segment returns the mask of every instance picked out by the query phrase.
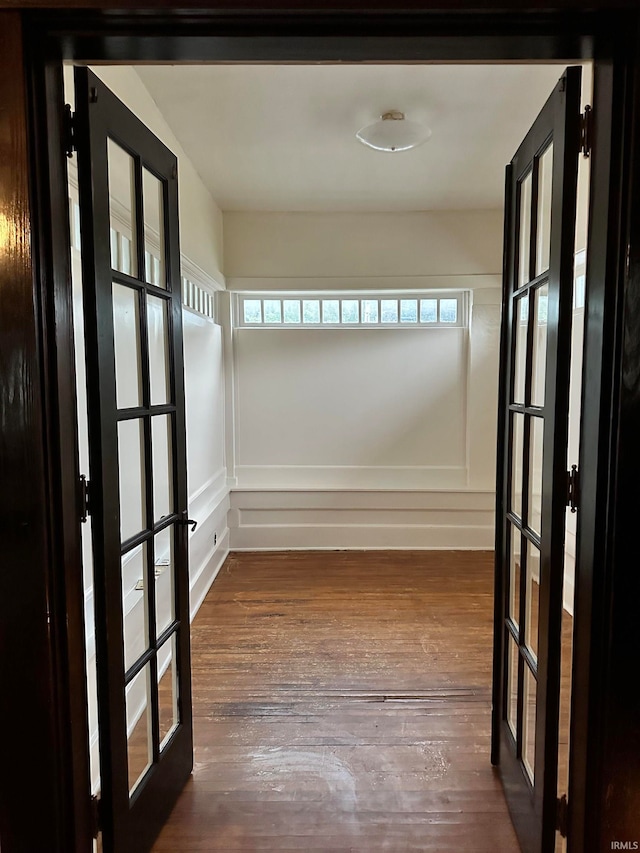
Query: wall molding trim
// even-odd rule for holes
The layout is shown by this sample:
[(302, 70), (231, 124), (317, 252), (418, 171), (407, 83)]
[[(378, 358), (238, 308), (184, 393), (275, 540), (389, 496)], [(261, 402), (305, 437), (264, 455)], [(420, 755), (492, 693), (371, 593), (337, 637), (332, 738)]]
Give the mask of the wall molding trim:
[(235, 471), (240, 489), (276, 489), (287, 490), (292, 488), (305, 491), (328, 490), (375, 491), (388, 489), (404, 491), (413, 489), (417, 490), (460, 489), (466, 487), (468, 474), (467, 466), (336, 466), (322, 465), (312, 466), (290, 465), (235, 465)]
[(364, 292), (383, 291), (411, 291), (465, 289), (501, 289), (502, 273), (486, 274), (473, 274), (416, 275), (380, 276), (371, 275), (363, 276), (318, 276), (312, 277), (284, 276), (270, 277), (266, 276), (254, 277), (226, 276), (226, 288), (230, 291), (247, 292), (268, 291), (274, 292), (285, 291), (360, 291)]
[(185, 255), (181, 253), (181, 275), (213, 294), (219, 291), (224, 291), (226, 287), (224, 274), (220, 270), (216, 269), (213, 275), (208, 273), (201, 267)]
[(348, 549), (366, 550), (421, 549), (464, 549), (491, 550), (494, 545), (494, 493), (490, 491), (449, 490), (337, 489), (232, 489), (229, 508), (230, 551), (257, 550), (325, 550)]
[(215, 472), (208, 480), (192, 493), (188, 496), (188, 504), (190, 513), (196, 513), (199, 511), (206, 511), (206, 507), (212, 504), (218, 503), (228, 494), (227, 479), (227, 471), (224, 466)]

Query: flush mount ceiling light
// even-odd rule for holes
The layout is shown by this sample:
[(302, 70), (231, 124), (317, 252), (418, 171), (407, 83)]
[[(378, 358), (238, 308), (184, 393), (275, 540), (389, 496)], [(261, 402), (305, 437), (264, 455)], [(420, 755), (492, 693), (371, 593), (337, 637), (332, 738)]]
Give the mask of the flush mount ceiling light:
[(387, 152), (397, 152), (412, 149), (426, 142), (432, 136), (432, 131), (427, 127), (417, 122), (407, 120), (402, 112), (394, 110), (383, 113), (379, 120), (374, 123), (364, 127), (356, 133), (356, 138), (365, 145), (374, 149)]

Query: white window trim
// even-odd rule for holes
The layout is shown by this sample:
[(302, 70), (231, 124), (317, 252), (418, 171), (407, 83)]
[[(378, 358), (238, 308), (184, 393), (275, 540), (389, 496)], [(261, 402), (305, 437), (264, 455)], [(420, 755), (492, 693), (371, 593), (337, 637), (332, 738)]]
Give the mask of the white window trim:
[[(234, 327), (240, 329), (375, 329), (454, 329), (467, 328), (469, 323), (469, 291), (452, 290), (414, 291), (372, 291), (337, 292), (301, 291), (290, 292), (246, 291), (234, 293), (233, 307)], [(381, 301), (386, 300), (396, 301), (398, 305), (398, 322), (362, 322), (361, 317), (358, 322), (348, 322), (330, 323), (322, 322), (322, 300), (343, 302), (358, 299), (360, 315), (362, 301), (378, 301), (378, 317), (381, 318)], [(253, 323), (244, 321), (244, 301), (258, 301), (262, 303), (266, 300), (286, 300), (299, 302), (301, 321), (294, 323), (277, 322), (273, 323), (261, 321)], [(439, 317), (437, 322), (419, 322), (420, 299), (457, 299), (457, 321), (453, 323), (441, 321)], [(320, 323), (302, 323), (302, 301), (316, 301), (320, 303)], [(400, 300), (410, 300), (417, 301), (418, 321), (414, 322), (400, 321)], [(261, 305), (261, 316), (264, 317), (264, 309)]]

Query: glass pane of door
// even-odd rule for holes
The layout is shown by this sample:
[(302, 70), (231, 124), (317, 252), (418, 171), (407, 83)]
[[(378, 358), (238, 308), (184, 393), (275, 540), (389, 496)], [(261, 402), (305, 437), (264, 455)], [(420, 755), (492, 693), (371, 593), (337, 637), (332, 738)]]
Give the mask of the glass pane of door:
[(177, 672), (177, 638), (174, 632), (158, 652), (159, 672), (163, 672), (158, 681), (159, 729), (159, 746), (160, 752), (164, 749), (179, 723), (178, 685)]
[(538, 197), (536, 251), (536, 276), (540, 275), (549, 268), (550, 248), (553, 163), (553, 143), (551, 143), (539, 158), (538, 165)]
[(107, 144), (110, 228), (111, 264), (114, 269), (134, 277), (137, 275), (137, 243), (135, 187), (135, 163), (134, 158), (109, 137)]
[(128, 776), (129, 795), (133, 794), (153, 762), (152, 720), (151, 711), (150, 684), (150, 665), (146, 664), (127, 686), (126, 691), (127, 732)]
[(518, 273), (517, 286), (522, 288), (530, 279), (530, 256), (531, 234), (531, 209), (532, 187), (532, 174), (530, 171), (520, 185), (519, 245), (518, 262)]
[(143, 655), (149, 646), (148, 594), (147, 596), (148, 582), (147, 545), (143, 542), (124, 555), (121, 562), (122, 587), (123, 629), (124, 659), (124, 668), (127, 672), (139, 658)]
[(176, 596), (174, 562), (174, 526), (169, 526), (155, 535), (154, 540), (155, 566), (155, 580), (156, 632), (157, 636), (162, 635), (175, 619), (176, 612), (175, 601)]
[(164, 216), (164, 184), (144, 166), (142, 170), (144, 219), (145, 263), (145, 282), (164, 288), (167, 286), (165, 263)]
[(172, 435), (172, 420), (170, 415), (156, 415), (151, 418), (153, 486), (154, 500), (154, 520), (156, 524), (172, 514), (174, 505), (173, 498), (173, 458)]
[(534, 290), (534, 306), (533, 317), (534, 329), (533, 334), (532, 377), (531, 405), (542, 407), (545, 403), (545, 397), (547, 338), (547, 318), (549, 285), (545, 284)]
[(150, 398), (151, 405), (162, 405), (170, 401), (169, 333), (167, 312), (169, 304), (166, 299), (148, 295), (147, 300), (147, 325), (149, 354)]
[(113, 282), (113, 313), (116, 383), (116, 401), (119, 409), (137, 407), (142, 404), (142, 380), (140, 330), (139, 295), (137, 290), (131, 287)]
[(119, 497), (121, 538), (123, 542), (142, 531), (146, 526), (145, 432), (143, 418), (120, 421), (117, 426), (118, 445)]
[(513, 514), (520, 518), (522, 517), (523, 468), (524, 444), (524, 426), (525, 418), (524, 414), (516, 412), (512, 416), (512, 434), (513, 432), (511, 457), (512, 473), (511, 496), (511, 510)]

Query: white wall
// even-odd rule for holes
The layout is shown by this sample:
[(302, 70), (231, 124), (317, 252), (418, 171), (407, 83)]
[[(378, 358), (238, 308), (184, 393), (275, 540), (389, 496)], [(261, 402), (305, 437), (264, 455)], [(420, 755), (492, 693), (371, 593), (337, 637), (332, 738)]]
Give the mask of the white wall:
[(494, 287), (473, 290), (470, 321), (467, 378), (466, 434), (467, 438), (467, 481), (469, 488), (495, 492), (498, 383), (500, 331), (501, 315), (501, 288)]
[[(229, 409), (234, 458), (231, 526), (233, 547), (449, 547), (493, 547), (492, 510), (494, 483), (502, 237), (502, 213), (490, 211), (404, 213), (224, 213), (225, 267), (228, 288), (235, 291), (464, 289), (471, 291), (469, 329), (300, 329), (236, 329), (229, 335), (233, 361)], [(426, 505), (414, 504), (408, 493), (417, 490), (430, 494)], [(352, 517), (341, 502), (348, 492)]]
[(237, 329), (234, 333), (233, 381), (235, 421), (235, 475), (230, 522), (232, 548), (281, 547), (408, 547), (493, 548), (493, 519), (500, 303), (500, 292), (493, 288), (473, 293), (469, 328), (395, 329)]
[[(484, 211), (432, 211), (413, 213), (263, 213), (225, 212), (224, 217), (225, 273), (230, 282), (229, 289), (253, 289), (253, 283), (246, 284), (243, 279), (260, 279), (264, 287), (270, 288), (269, 279), (342, 278), (389, 278), (398, 288), (411, 287), (410, 283), (397, 281), (408, 278), (501, 275), (502, 213), (498, 210)], [(341, 287), (338, 280), (331, 287)], [(429, 286), (441, 287), (444, 283)]]
[(466, 360), (467, 331), (459, 328), (426, 329), (240, 329), (235, 336), (236, 377), (236, 476), (241, 487), (378, 488), (457, 488), (466, 486)]

